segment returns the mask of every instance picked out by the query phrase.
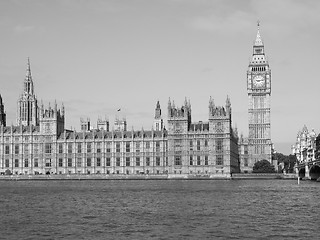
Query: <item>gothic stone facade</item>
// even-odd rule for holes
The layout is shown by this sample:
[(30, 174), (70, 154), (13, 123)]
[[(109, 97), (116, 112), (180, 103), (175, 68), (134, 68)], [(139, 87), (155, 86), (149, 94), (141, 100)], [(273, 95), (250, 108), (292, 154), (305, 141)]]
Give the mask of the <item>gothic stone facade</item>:
[(200, 175), (229, 177), (231, 173), (239, 172), (238, 138), (236, 133), (231, 126), (231, 104), (228, 97), (224, 108), (215, 106), (211, 98), (209, 102), (209, 122), (191, 123), (191, 103), (186, 101), (182, 108), (177, 108), (169, 100), (168, 107), (168, 129), (164, 129), (159, 101), (155, 111), (154, 125), (156, 129), (135, 131), (126, 131), (126, 120), (115, 122), (116, 130), (109, 130), (109, 122), (99, 120), (96, 129), (91, 129), (88, 121), (81, 122), (82, 130), (78, 132), (65, 129), (65, 112), (64, 107), (58, 108), (57, 103), (45, 108), (42, 103), (39, 109), (33, 89), (33, 84), (29, 61), (28, 63), (27, 76), (24, 82), (24, 92), (18, 101), (17, 126), (7, 126), (0, 124), (0, 173), (5, 174), (9, 173), (18, 174), (156, 174), (181, 175)]

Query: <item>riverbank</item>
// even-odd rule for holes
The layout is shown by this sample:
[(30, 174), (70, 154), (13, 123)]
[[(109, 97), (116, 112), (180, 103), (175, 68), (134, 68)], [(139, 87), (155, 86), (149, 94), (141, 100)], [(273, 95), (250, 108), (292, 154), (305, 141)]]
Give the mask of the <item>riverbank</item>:
[(180, 180), (240, 180), (244, 180), (253, 179), (251, 180), (260, 179), (295, 179), (297, 178), (295, 174), (277, 174), (279, 173), (271, 174), (245, 174), (240, 173), (236, 174), (232, 174), (232, 177), (228, 176), (206, 175), (190, 175), (184, 174), (161, 175), (104, 175), (100, 174), (92, 175), (34, 175), (4, 175), (0, 176), (0, 181), (16, 181), (20, 180), (24, 181), (31, 180)]

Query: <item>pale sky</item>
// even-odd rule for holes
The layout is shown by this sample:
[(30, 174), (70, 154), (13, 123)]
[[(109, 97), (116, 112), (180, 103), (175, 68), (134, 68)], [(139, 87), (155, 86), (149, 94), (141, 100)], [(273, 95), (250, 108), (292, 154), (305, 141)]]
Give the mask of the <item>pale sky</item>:
[[(116, 115), (126, 117), (129, 129), (151, 129), (157, 100), (160, 101), (164, 120), (167, 116), (167, 105), (169, 97), (180, 107), (183, 103), (186, 96), (190, 100), (192, 108), (192, 121), (207, 121), (209, 97), (213, 97), (216, 105), (224, 105), (228, 94), (231, 100), (233, 113), (233, 125), (238, 127), (239, 133), (248, 134), (248, 99), (246, 85), (246, 73), (257, 30), (257, 21), (260, 20), (260, 30), (272, 73), (271, 119), (272, 139), (278, 152), (289, 154), (291, 145), (295, 142), (297, 133), (305, 124), (310, 130), (314, 128), (316, 133), (320, 133), (320, 112), (317, 108), (317, 96), (320, 84), (318, 80), (320, 31), (320, 1), (316, 0), (295, 1), (291, 0), (243, 0), (123, 0), (55, 0), (46, 1), (38, 0), (0, 0), (0, 91), (6, 108), (8, 125), (16, 123), (17, 99), (22, 92), (28, 57), (30, 57), (32, 74), (37, 98), (46, 105), (57, 100), (58, 104), (64, 103), (66, 110), (66, 127), (80, 129), (80, 117), (88, 117), (95, 126), (97, 118), (107, 116), (112, 127)], [(116, 113), (118, 108), (122, 109), (120, 113)]]

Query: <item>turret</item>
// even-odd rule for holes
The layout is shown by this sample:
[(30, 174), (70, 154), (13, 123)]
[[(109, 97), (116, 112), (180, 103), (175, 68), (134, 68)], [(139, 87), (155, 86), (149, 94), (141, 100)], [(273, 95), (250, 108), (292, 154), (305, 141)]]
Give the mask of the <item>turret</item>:
[(161, 109), (159, 101), (158, 100), (156, 106), (155, 111), (155, 115), (153, 127), (156, 131), (160, 131), (163, 130), (164, 126), (163, 125), (163, 120), (161, 114)]
[(1, 94), (0, 96), (0, 126), (6, 126), (6, 114), (4, 110), (3, 100), (2, 99)]

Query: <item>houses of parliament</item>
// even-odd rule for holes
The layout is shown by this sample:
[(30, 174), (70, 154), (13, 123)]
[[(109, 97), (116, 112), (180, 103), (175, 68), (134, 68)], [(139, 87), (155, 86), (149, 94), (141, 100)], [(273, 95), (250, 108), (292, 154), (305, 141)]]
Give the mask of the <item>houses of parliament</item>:
[(249, 138), (238, 137), (237, 130), (232, 127), (232, 112), (231, 101), (228, 96), (224, 106), (217, 106), (211, 96), (208, 105), (208, 120), (201, 122), (191, 122), (191, 103), (186, 98), (182, 106), (177, 106), (170, 98), (167, 105), (167, 124), (164, 123), (162, 111), (159, 101), (156, 103), (153, 128), (149, 130), (127, 130), (127, 124), (126, 119), (116, 119), (111, 131), (108, 120), (98, 119), (96, 127), (92, 128), (89, 120), (81, 120), (81, 131), (65, 129), (65, 122), (66, 112), (63, 105), (58, 107), (56, 102), (45, 106), (36, 99), (30, 64), (28, 59), (26, 75), (23, 84), (23, 91), (17, 102), (17, 112), (16, 125), (7, 126), (4, 102), (0, 94), (0, 174), (85, 174), (148, 175), (164, 174), (170, 176), (187, 176), (230, 177), (232, 173), (238, 173), (242, 171), (250, 172), (255, 162), (262, 159), (271, 160), (270, 112), (271, 72), (264, 53), (264, 47), (258, 27), (257, 35), (253, 48), (253, 56), (247, 72), (247, 84), (249, 103)]

